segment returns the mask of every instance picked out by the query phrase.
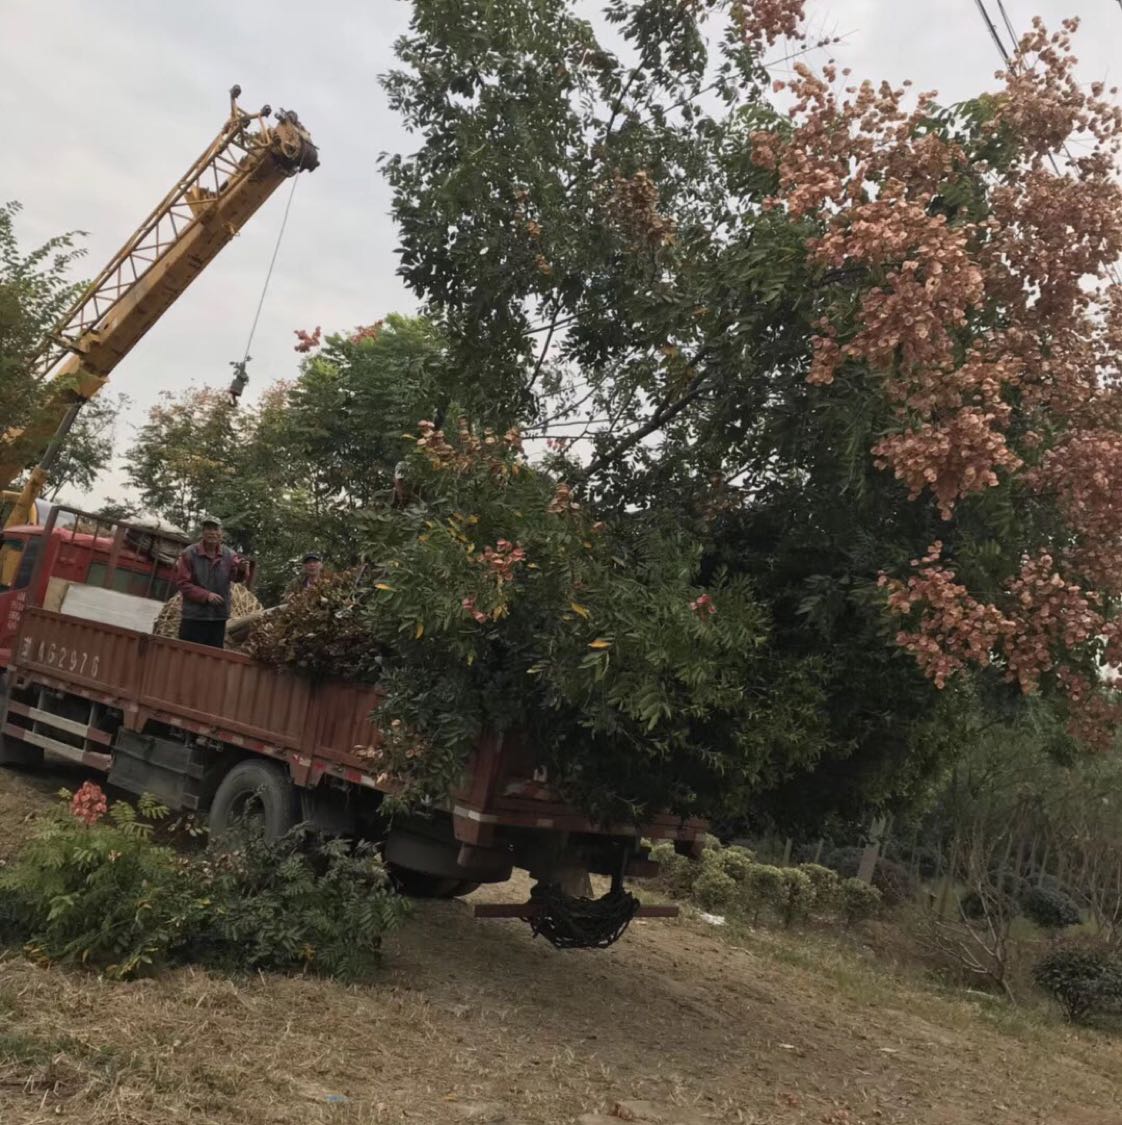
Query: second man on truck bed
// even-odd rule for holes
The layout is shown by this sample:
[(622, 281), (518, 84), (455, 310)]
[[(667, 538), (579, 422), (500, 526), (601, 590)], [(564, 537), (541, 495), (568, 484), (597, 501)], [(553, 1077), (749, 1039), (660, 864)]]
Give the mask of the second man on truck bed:
[(230, 615), (232, 583), (245, 581), (247, 574), (247, 562), (222, 543), (221, 522), (215, 517), (204, 517), (200, 541), (183, 550), (177, 563), (176, 584), (182, 596), (182, 614), (179, 631), (179, 640), (220, 648), (224, 648), (226, 624)]

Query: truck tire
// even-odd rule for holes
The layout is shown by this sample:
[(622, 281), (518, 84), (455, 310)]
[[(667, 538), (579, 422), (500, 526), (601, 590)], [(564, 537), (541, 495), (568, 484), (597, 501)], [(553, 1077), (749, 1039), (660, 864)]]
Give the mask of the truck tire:
[(43, 766), (44, 756), (44, 751), (42, 747), (35, 746), (22, 740), (6, 735), (0, 734), (0, 767), (8, 767), (37, 768)]
[[(26, 742), (18, 738), (0, 733), (0, 767), (8, 767), (15, 766), (27, 768), (41, 767), (44, 760), (44, 749)], [(0, 671), (0, 724), (7, 715), (7, 695), (8, 685), (6, 673)]]
[(408, 897), (430, 899), (449, 899), (469, 894), (480, 887), (479, 883), (437, 876), (390, 864), (389, 868), (395, 885), (400, 892)]
[(283, 836), (298, 823), (299, 808), (294, 787), (285, 770), (271, 762), (255, 759), (241, 761), (232, 768), (219, 785), (211, 805), (209, 820), (212, 834), (217, 836), (235, 827), (244, 819), (260, 821), (267, 839), (274, 840)]

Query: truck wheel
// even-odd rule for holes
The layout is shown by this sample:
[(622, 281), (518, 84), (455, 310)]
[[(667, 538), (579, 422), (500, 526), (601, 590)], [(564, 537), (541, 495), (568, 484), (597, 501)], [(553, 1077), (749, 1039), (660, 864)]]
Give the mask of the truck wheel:
[(432, 899), (449, 899), (468, 895), (480, 887), (481, 883), (431, 875), (390, 864), (389, 868), (394, 882), (400, 892), (408, 897)]
[(18, 767), (33, 768), (42, 767), (44, 759), (44, 751), (42, 747), (35, 746), (20, 739), (7, 735), (0, 734), (0, 767)]
[[(18, 738), (0, 733), (0, 766), (15, 766), (33, 768), (42, 766), (44, 759), (44, 749), (26, 742)], [(7, 712), (7, 699), (9, 686), (7, 673), (0, 671), (0, 723)]]
[(274, 840), (286, 834), (298, 821), (298, 805), (294, 787), (286, 773), (278, 766), (266, 761), (251, 759), (240, 762), (232, 768), (219, 785), (212, 802), (209, 819), (212, 833), (218, 836), (245, 821), (260, 823), (267, 839)]

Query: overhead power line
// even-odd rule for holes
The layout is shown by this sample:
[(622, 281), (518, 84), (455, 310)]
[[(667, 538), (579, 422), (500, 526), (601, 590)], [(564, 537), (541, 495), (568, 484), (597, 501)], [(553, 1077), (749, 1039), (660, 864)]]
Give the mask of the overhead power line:
[[(976, 6), (1005, 66), (1011, 70), (1015, 64), (1014, 55), (1018, 41), (1014, 28), (1006, 10), (1003, 0), (996, 0), (999, 12), (1011, 39), (1012, 49), (1007, 49), (995, 24), (983, 0), (975, 0)], [(1116, 265), (1110, 262), (1105, 269), (1114, 285), (1122, 284)], [(1049, 160), (1057, 176), (1061, 176), (1061, 170), (1054, 155), (1049, 153)], [(1074, 160), (1065, 142), (1063, 150), (1070, 164), (1074, 164)], [(1122, 0), (1117, 0), (1120, 8), (1122, 8)]]
[(1009, 63), (1009, 57), (998, 30), (982, 0), (975, 0), (976, 7), (1003, 61)]

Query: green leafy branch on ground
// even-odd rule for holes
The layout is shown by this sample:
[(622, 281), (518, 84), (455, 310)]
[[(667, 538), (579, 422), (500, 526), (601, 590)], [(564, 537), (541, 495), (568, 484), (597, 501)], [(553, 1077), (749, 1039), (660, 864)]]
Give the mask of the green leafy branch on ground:
[(109, 805), (99, 788), (88, 781), (75, 795), (61, 794), (69, 804), (38, 820), (29, 840), (0, 876), (0, 942), (21, 946), (36, 962), (88, 966), (112, 978), (127, 979), (174, 963), (195, 963), (225, 971), (315, 972), (346, 979), (366, 978), (378, 967), (383, 936), (402, 925), (408, 904), (392, 890), (384, 867), (372, 847), (317, 839), (302, 827), (271, 843), (247, 824), (218, 850), (187, 856), (153, 840), (155, 826), (165, 818), (168, 810), (143, 797), (136, 808), (120, 800)]

